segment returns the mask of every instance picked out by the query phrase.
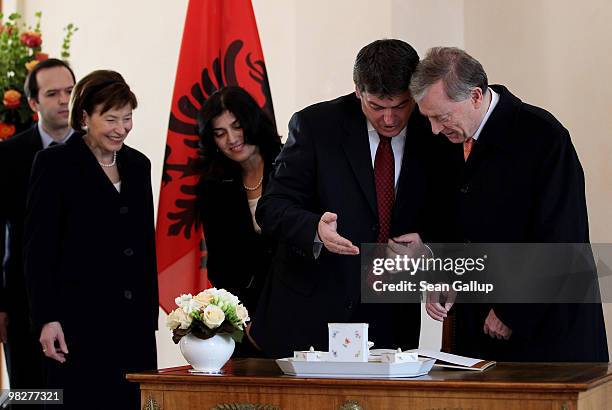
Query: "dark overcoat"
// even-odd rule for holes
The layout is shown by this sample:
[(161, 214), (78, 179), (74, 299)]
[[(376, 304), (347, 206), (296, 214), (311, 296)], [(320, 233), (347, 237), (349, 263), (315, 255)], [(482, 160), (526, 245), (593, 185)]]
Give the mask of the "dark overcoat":
[[(465, 163), (460, 143), (448, 150), (452, 170), (448, 172), (454, 194), (447, 209), (453, 213), (455, 224), (447, 232), (456, 234), (450, 241), (478, 243), (589, 243), (589, 234), (583, 170), (567, 130), (549, 112), (523, 102), (504, 87), (493, 85), (493, 89), (501, 96)], [(501, 303), (492, 305), (455, 305), (455, 341), (454, 352), (463, 355), (501, 361), (608, 361), (607, 343), (601, 304), (505, 304)], [(493, 339), (483, 333), (483, 324), (491, 307), (503, 323), (514, 330), (509, 341)], [(557, 286), (554, 282), (542, 286)]]
[(69, 351), (65, 365), (45, 358), (49, 374), (48, 387), (64, 388), (64, 402), (74, 408), (86, 408), (91, 402), (92, 385), (101, 391), (114, 392), (105, 395), (114, 401), (113, 408), (133, 408), (138, 402), (138, 389), (124, 381), (124, 373), (156, 368), (155, 331), (157, 327), (158, 307), (157, 273), (154, 237), (153, 205), (150, 175), (150, 162), (143, 154), (125, 145), (117, 154), (117, 164), (121, 179), (121, 193), (117, 191), (82, 138), (75, 143), (51, 148), (37, 153), (32, 170), (25, 223), (24, 261), (33, 323), (39, 329), (46, 323), (57, 321), (62, 325)]

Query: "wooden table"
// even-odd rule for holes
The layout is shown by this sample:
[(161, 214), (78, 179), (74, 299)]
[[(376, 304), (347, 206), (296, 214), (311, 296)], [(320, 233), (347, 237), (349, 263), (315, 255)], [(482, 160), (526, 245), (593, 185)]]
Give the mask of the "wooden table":
[(553, 410), (612, 409), (612, 364), (499, 363), (496, 367), (482, 372), (435, 369), (426, 376), (414, 379), (324, 379), (284, 376), (273, 360), (261, 359), (236, 359), (225, 365), (222, 375), (196, 375), (188, 372), (189, 366), (127, 375), (128, 380), (140, 383), (143, 408), (169, 410), (214, 409), (314, 409), (318, 410), (329, 409), (355, 410), (360, 409), (412, 409), (445, 410), (474, 409)]

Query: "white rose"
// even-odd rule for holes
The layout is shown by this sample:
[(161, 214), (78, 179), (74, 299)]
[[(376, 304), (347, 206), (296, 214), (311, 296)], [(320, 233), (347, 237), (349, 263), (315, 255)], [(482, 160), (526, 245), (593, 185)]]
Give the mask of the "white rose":
[(195, 299), (191, 299), (182, 307), (183, 311), (187, 314), (189, 314), (195, 311), (197, 311), (203, 308), (203, 306), (199, 301)]
[(236, 307), (235, 312), (236, 310), (236, 316), (241, 322), (243, 324), (250, 320), (249, 313), (248, 315), (248, 310), (241, 304), (240, 304)]
[(202, 315), (202, 318), (205, 325), (209, 327), (210, 329), (214, 329), (218, 327), (222, 324), (225, 319), (225, 315), (222, 309), (215, 305), (209, 305), (204, 308)]
[(180, 327), (182, 329), (187, 329), (191, 324), (193, 319), (183, 311), (182, 307), (171, 312), (168, 316), (166, 320), (166, 324), (169, 329), (174, 330)]
[(238, 305), (240, 303), (238, 297), (236, 296), (224, 289), (222, 289), (218, 290), (216, 297), (217, 295), (218, 298), (221, 303), (226, 304), (234, 306)]
[(166, 319), (166, 325), (169, 329), (173, 330), (179, 327), (180, 326), (180, 322), (177, 317), (176, 312), (178, 310), (183, 310), (181, 309), (176, 309), (169, 314)]
[(196, 300), (204, 307), (208, 306), (212, 301), (215, 296), (216, 290), (217, 289), (212, 288), (201, 292), (196, 296), (193, 298)]
[(177, 306), (182, 308), (185, 309), (185, 307), (189, 302), (192, 298), (192, 295), (190, 294), (182, 294), (182, 295), (174, 299)]
[(191, 324), (193, 320), (193, 318), (189, 315), (185, 313), (182, 309), (179, 309), (177, 315), (179, 316), (180, 326), (181, 329), (188, 329)]

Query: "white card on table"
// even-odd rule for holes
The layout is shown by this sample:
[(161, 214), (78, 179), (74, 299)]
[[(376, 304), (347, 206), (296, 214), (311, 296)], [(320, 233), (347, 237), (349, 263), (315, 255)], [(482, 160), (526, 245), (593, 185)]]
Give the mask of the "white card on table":
[(328, 323), (329, 333), (329, 352), (328, 361), (354, 362), (367, 362), (369, 354), (368, 345), (368, 323)]

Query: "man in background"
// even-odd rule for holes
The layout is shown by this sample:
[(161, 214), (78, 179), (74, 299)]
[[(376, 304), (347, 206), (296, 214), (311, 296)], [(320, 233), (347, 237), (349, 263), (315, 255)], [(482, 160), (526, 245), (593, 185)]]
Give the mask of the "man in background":
[[(481, 64), (465, 52), (456, 48), (440, 47), (430, 50), (413, 75), (410, 88), (418, 104), (420, 112), (429, 119), (433, 133), (445, 135), (454, 145), (447, 152), (446, 161), (451, 170), (447, 177), (455, 194), (445, 202), (454, 222), (448, 229), (447, 241), (470, 243), (541, 243), (580, 244), (589, 242), (583, 171), (567, 130), (549, 112), (523, 102), (502, 85), (488, 85), (487, 76)], [(453, 353), (486, 359), (510, 361), (608, 362), (606, 335), (601, 303), (516, 304), (498, 303), (493, 304), (458, 304), (454, 306), (455, 320)], [(433, 300), (426, 305), (427, 313), (436, 320), (444, 320), (453, 304)], [(558, 286), (554, 282), (544, 286)]]
[(38, 338), (32, 331), (30, 324), (28, 303), (24, 278), (22, 257), (24, 220), (30, 171), (35, 154), (40, 150), (51, 146), (68, 142), (73, 132), (68, 122), (68, 105), (70, 94), (75, 83), (75, 77), (70, 67), (63, 61), (56, 59), (49, 59), (37, 64), (28, 75), (24, 88), (30, 106), (38, 115), (39, 121), (29, 129), (0, 144), (0, 194), (3, 198), (0, 202), (0, 235), (6, 235), (6, 246), (2, 250), (2, 286), (0, 290), (0, 335), (4, 343), (10, 384), (12, 389), (34, 389), (43, 387), (42, 353)]

